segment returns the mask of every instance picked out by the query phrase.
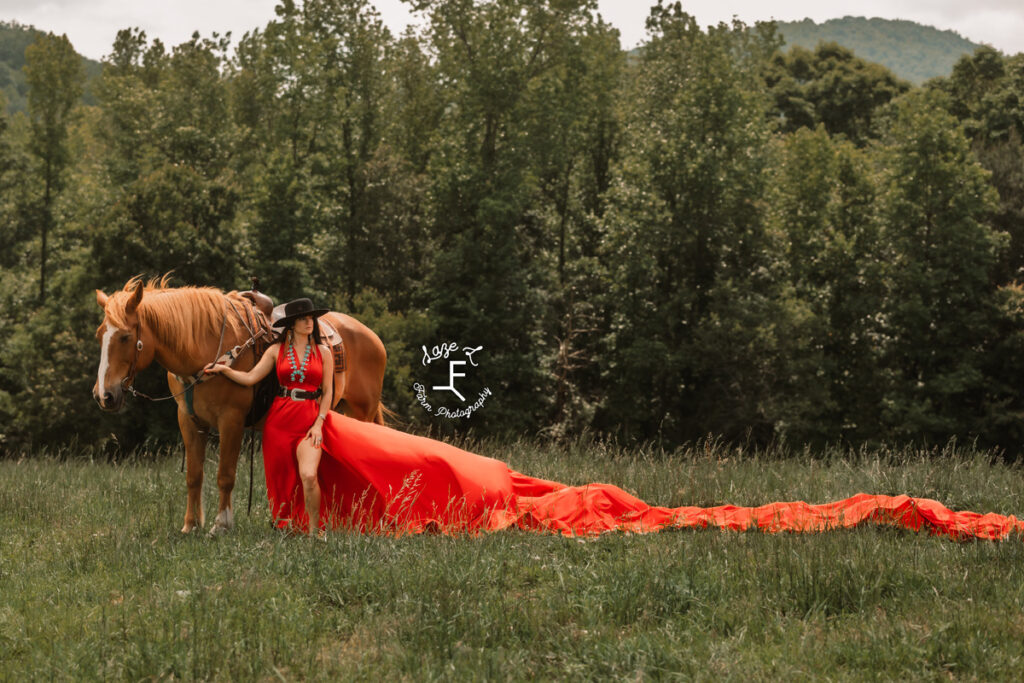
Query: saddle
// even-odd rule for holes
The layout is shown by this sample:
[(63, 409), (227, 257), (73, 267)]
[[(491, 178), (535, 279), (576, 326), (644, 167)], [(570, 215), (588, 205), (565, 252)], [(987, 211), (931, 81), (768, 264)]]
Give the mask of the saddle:
[(250, 300), (255, 308), (261, 312), (267, 319), (272, 321), (272, 315), (274, 308), (273, 300), (268, 296), (257, 289), (259, 282), (257, 278), (253, 278), (253, 289), (239, 292), (240, 296)]

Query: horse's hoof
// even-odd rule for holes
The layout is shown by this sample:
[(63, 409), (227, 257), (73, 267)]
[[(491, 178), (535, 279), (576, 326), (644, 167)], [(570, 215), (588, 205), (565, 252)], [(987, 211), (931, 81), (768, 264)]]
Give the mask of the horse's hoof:
[(197, 524), (191, 524), (187, 523), (182, 527), (181, 532), (183, 534), (188, 534), (196, 531), (201, 529), (201, 526)]
[(229, 507), (218, 513), (213, 526), (210, 531), (210, 536), (217, 536), (229, 532), (234, 526), (233, 512)]

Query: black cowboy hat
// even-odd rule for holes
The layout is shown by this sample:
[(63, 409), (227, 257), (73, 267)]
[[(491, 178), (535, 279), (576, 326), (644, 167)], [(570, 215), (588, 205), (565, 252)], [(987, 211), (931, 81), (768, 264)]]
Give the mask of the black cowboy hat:
[(274, 327), (283, 327), (295, 319), (309, 315), (316, 319), (329, 311), (329, 309), (315, 309), (311, 300), (307, 298), (300, 298), (275, 307), (272, 314), (273, 324)]

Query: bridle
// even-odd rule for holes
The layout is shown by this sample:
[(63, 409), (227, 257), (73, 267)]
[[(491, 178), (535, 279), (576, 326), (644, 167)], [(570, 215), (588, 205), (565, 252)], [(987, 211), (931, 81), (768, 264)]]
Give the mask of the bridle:
[(136, 337), (135, 354), (134, 352), (127, 375), (120, 382), (122, 391), (126, 390), (137, 396), (142, 394), (136, 391), (133, 385), (137, 370), (139, 358), (144, 346), (141, 336), (141, 325), (139, 321), (136, 321), (134, 332)]

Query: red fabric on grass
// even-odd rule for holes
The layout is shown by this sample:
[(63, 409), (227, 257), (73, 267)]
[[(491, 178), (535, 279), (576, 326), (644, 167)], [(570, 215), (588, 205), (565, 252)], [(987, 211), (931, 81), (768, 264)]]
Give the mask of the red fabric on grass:
[[(898, 526), (958, 539), (1003, 539), (1013, 532), (1024, 533), (1024, 522), (1013, 516), (952, 511), (935, 500), (860, 493), (840, 501), (816, 505), (801, 502), (778, 502), (756, 507), (721, 506), (705, 508), (686, 506), (674, 508), (652, 506), (611, 484), (570, 486), (517, 473), (499, 461), (462, 450), (448, 444), (332, 413), (325, 420), (319, 480), (322, 491), (321, 519), (326, 526), (355, 528), (370, 532), (394, 533), (495, 531), (512, 527), (572, 535), (591, 535), (617, 530), (644, 534), (670, 528), (709, 527), (737, 530), (819, 532), (867, 523)], [(268, 497), (276, 524), (306, 529), (307, 524), (294, 450), (318, 414), (318, 402), (277, 397), (268, 415), (263, 440)], [(303, 383), (291, 382), (289, 364), (282, 352), (276, 368), (281, 385), (315, 391), (322, 376), (322, 364), (317, 354), (311, 354)]]

